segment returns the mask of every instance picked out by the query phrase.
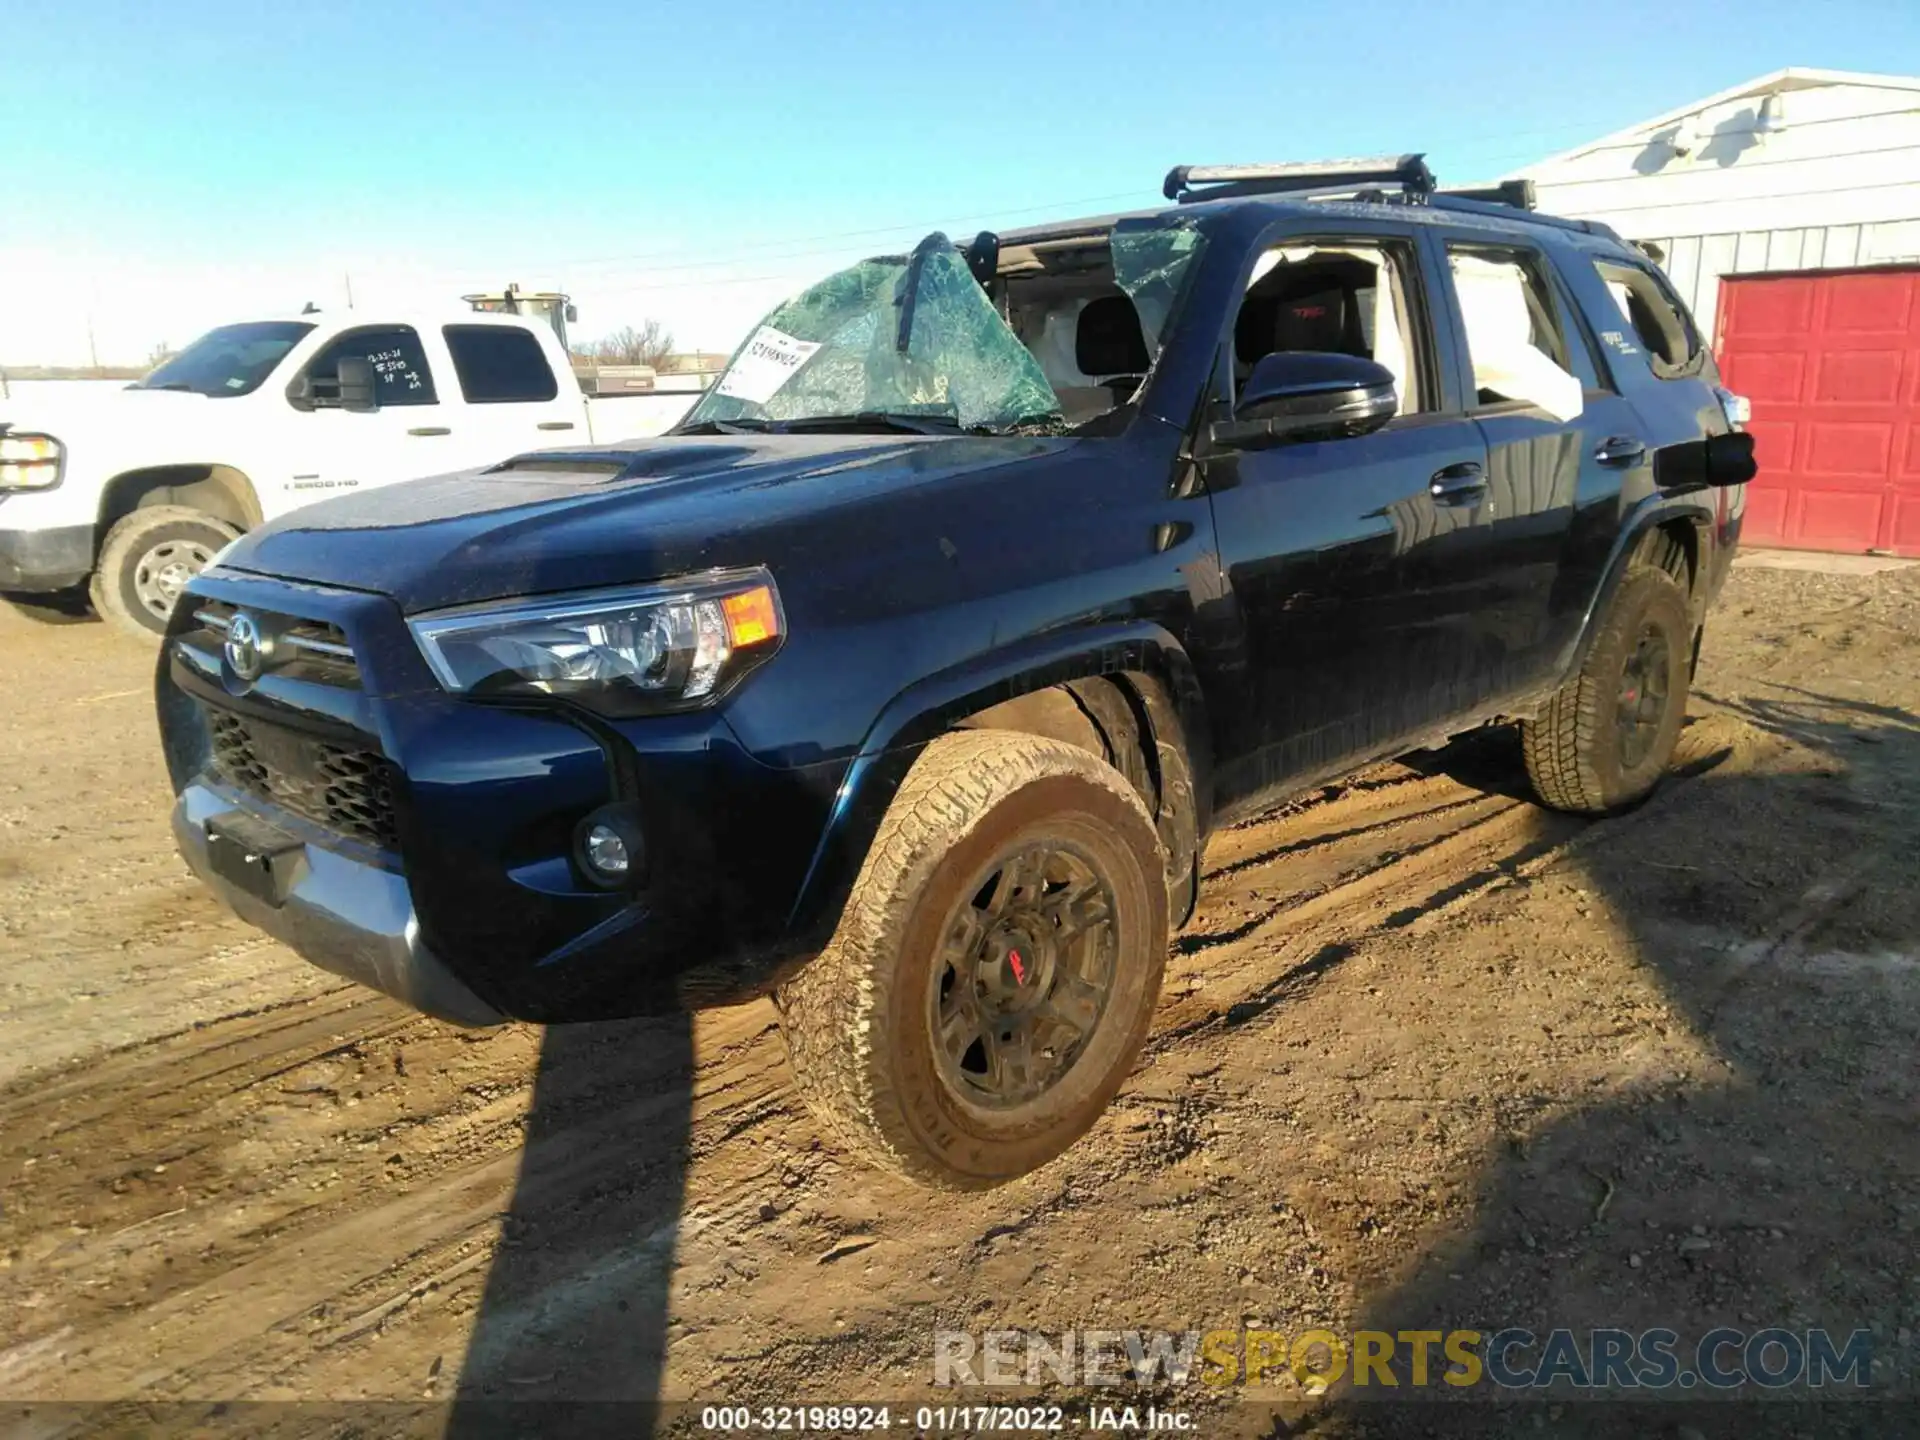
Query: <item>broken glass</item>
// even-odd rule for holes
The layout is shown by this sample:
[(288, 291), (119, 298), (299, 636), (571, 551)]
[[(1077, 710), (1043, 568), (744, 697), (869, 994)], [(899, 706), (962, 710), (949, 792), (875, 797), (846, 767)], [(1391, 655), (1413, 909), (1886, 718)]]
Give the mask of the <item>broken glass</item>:
[(1115, 281), (1134, 303), (1150, 357), (1157, 358), (1167, 327), (1181, 300), (1185, 283), (1204, 245), (1204, 235), (1192, 218), (1182, 217), (1171, 219), (1122, 220), (1111, 231), (1110, 246)]
[(870, 259), (836, 273), (775, 308), (735, 353), (725, 373), (678, 428), (737, 423), (747, 427), (883, 416), (945, 421), (963, 430), (997, 430), (1041, 422), (1058, 415), (1061, 404), (1037, 362), (1004, 322), (958, 249), (941, 234), (929, 235), (910, 255)]

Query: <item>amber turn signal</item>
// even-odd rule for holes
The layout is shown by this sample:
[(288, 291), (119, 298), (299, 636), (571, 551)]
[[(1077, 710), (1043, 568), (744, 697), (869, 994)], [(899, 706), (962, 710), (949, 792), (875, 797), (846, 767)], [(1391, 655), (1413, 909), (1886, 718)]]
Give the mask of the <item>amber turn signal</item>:
[(735, 647), (751, 646), (779, 636), (781, 624), (771, 588), (759, 586), (744, 592), (724, 597), (722, 603), (731, 645)]

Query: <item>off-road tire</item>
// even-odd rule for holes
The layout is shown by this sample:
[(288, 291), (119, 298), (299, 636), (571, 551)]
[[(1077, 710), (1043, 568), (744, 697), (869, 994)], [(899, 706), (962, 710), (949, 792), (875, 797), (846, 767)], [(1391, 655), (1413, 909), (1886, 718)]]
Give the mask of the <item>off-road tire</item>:
[[(1153, 822), (1133, 785), (1098, 757), (1065, 742), (1007, 731), (977, 730), (950, 734), (932, 742), (913, 765), (883, 819), (828, 948), (775, 994), (798, 1092), (834, 1136), (871, 1163), (941, 1189), (981, 1190), (1015, 1179), (1061, 1154), (1093, 1125), (1138, 1059), (1158, 997), (1169, 940), (1164, 858)], [(988, 1112), (958, 1096), (937, 1063), (926, 997), (936, 980), (943, 940), (979, 876), (1003, 856), (1037, 840), (1074, 845), (1111, 890), (1114, 964), (1110, 996), (1077, 1057), (1047, 1090), (1014, 1109)]]
[[(1541, 713), (1521, 726), (1524, 763), (1537, 796), (1547, 807), (1572, 813), (1604, 815), (1632, 806), (1650, 795), (1663, 777), (1683, 723), (1696, 638), (1689, 617), (1683, 556), (1677, 579), (1668, 541), (1650, 548), (1622, 580), (1578, 674), (1553, 696)], [(1616, 717), (1628, 660), (1651, 628), (1666, 641), (1666, 704), (1650, 746), (1635, 764), (1625, 764)]]
[(181, 542), (203, 548), (210, 554), (219, 551), (238, 535), (239, 530), (202, 512), (183, 506), (154, 506), (135, 510), (109, 529), (88, 591), (96, 612), (124, 632), (150, 639), (164, 632), (166, 621), (141, 599), (138, 568), (142, 559), (156, 547), (170, 542)]

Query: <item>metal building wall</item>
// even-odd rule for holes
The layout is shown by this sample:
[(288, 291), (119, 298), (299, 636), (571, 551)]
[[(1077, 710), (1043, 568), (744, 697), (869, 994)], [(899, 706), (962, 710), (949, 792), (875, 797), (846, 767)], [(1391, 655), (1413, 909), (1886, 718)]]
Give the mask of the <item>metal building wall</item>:
[(1728, 275), (1920, 262), (1920, 79), (1789, 69), (1596, 141), (1518, 172), (1535, 181), (1543, 211), (1605, 221), (1627, 238), (1655, 242), (1666, 252), (1665, 266), (1707, 336), (1715, 336), (1720, 279)]
[(1647, 237), (1663, 249), (1665, 270), (1693, 312), (1704, 335), (1717, 337), (1717, 304), (1721, 279), (1729, 275), (1802, 270), (1826, 270), (1920, 261), (1920, 220), (1866, 225), (1843, 225), (1687, 236)]

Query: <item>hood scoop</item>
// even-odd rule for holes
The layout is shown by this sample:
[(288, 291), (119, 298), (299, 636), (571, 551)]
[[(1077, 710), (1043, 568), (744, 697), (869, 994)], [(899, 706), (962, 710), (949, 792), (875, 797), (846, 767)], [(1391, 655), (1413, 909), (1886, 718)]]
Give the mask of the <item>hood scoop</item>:
[(728, 468), (755, 456), (749, 446), (699, 443), (663, 445), (635, 451), (611, 451), (607, 449), (534, 451), (522, 454), (483, 471), (481, 475), (550, 475), (576, 481), (589, 475), (604, 481), (661, 478)]

